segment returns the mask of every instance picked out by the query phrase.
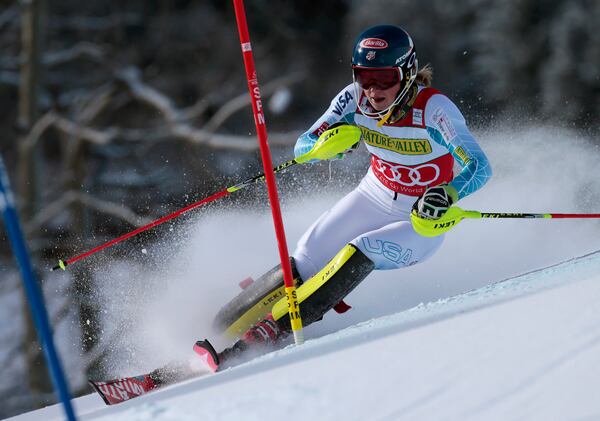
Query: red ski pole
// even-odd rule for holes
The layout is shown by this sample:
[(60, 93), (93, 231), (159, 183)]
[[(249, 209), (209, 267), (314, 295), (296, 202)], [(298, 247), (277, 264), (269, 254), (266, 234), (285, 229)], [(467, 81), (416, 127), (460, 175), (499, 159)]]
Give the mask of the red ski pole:
[[(107, 248), (170, 220), (174, 219), (189, 211), (249, 186), (265, 179), (266, 174), (259, 174), (214, 194), (204, 199), (194, 203), (141, 227), (74, 257), (67, 260), (59, 260), (59, 264), (51, 269), (53, 270), (62, 269), (65, 271), (67, 266)], [(314, 160), (326, 160), (346, 151), (350, 148), (355, 140), (354, 134), (347, 136), (341, 136), (334, 141), (328, 138), (318, 141), (311, 150), (302, 155), (281, 164), (266, 173), (272, 175), (294, 165), (308, 162)], [(351, 131), (350, 126), (346, 130)]]
[[(199, 201), (189, 205), (170, 214), (160, 218), (148, 224), (143, 226), (76, 256), (66, 260), (59, 260), (59, 264), (51, 269), (53, 271), (59, 269), (66, 270), (67, 266), (107, 248), (152, 228), (178, 217), (187, 212), (244, 188), (257, 182), (261, 181), (265, 178), (265, 174), (260, 174), (225, 189)], [(307, 160), (313, 155), (307, 154), (307, 158), (301, 157), (283, 163), (273, 169), (272, 173), (282, 171), (289, 167), (302, 162), (301, 158)]]
[(411, 220), (414, 230), (425, 237), (435, 237), (451, 230), (460, 222), (464, 219), (481, 219), (485, 218), (498, 219), (571, 219), (592, 218), (596, 219), (600, 218), (600, 214), (554, 213), (517, 213), (495, 212), (484, 212), (472, 210), (464, 210), (456, 206), (452, 206), (440, 219), (426, 219), (419, 217), (415, 210), (411, 214)]
[(293, 278), (283, 223), (280, 208), (274, 174), (271, 170), (272, 166), (270, 150), (267, 141), (266, 123), (262, 106), (260, 93), (250, 40), (243, 0), (234, 0), (234, 6), (242, 51), (254, 117), (264, 170), (275, 230), (276, 233), (288, 304), (289, 314), (293, 333), (296, 344), (301, 344), (303, 340), (302, 325), (296, 291)]

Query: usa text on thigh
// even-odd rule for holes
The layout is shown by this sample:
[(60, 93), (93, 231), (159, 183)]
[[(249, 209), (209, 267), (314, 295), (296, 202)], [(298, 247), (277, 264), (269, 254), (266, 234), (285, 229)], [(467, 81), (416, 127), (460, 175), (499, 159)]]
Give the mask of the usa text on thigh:
[(317, 272), (347, 244), (357, 237), (386, 226), (391, 223), (407, 218), (408, 211), (398, 209), (397, 204), (393, 199), (393, 192), (387, 191), (378, 186), (374, 188), (374, 182), (366, 176), (358, 187), (340, 200), (330, 209), (320, 216), (314, 224), (301, 237), (293, 254), (299, 274), (303, 280), (307, 280)]
[(396, 269), (412, 265), (425, 260), (432, 256), (439, 248), (443, 241), (443, 235), (431, 238), (422, 236), (415, 232), (409, 221), (402, 221), (389, 224), (381, 228), (359, 235), (350, 242), (361, 250), (365, 255), (375, 263), (375, 269), (380, 270)]

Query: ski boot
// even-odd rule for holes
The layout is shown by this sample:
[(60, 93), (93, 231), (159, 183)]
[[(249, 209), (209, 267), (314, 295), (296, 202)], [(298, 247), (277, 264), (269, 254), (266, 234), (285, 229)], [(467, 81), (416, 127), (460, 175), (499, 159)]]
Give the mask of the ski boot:
[(228, 367), (233, 359), (240, 357), (250, 348), (258, 348), (276, 344), (287, 335), (287, 329), (279, 323), (269, 314), (266, 318), (252, 327), (231, 347), (227, 348), (218, 354), (208, 339), (197, 341), (193, 348), (196, 353), (201, 357), (204, 366), (213, 373), (224, 367)]

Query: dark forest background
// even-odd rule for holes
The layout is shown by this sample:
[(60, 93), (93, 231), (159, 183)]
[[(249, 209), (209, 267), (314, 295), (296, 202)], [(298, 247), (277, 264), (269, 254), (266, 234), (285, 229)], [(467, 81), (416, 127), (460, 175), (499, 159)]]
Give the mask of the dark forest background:
[[(260, 171), (260, 163), (232, 3), (221, 0), (164, 0), (94, 1), (2, 0), (0, 10), (0, 152), (8, 168), (36, 267), (54, 266), (56, 256), (71, 256), (146, 223)], [(355, 37), (370, 24), (391, 23), (404, 27), (415, 39), (420, 64), (432, 63), (435, 85), (457, 103), (473, 127), (516, 126), (526, 121), (571, 128), (596, 136), (600, 119), (600, 3), (596, 0), (463, 0), (298, 1), (247, 0), (246, 8), (274, 160), (290, 160), (295, 139), (326, 109), (332, 97), (351, 80), (349, 62)], [(3, 377), (0, 385), (1, 417), (46, 404), (54, 399), (28, 314), (23, 306), (21, 317), (14, 318), (23, 326), (0, 338), (4, 348), (0, 355)], [(99, 363), (108, 351), (97, 348), (102, 329), (92, 294), (93, 274), (88, 266), (73, 268), (67, 303), (52, 310), (55, 325), (72, 315), (78, 320), (85, 376), (102, 374)], [(19, 286), (4, 230), (0, 225), (0, 294), (12, 294)], [(265, 197), (246, 195), (240, 200), (249, 205)], [(16, 322), (2, 319), (4, 326)], [(83, 385), (76, 393), (88, 392)]]

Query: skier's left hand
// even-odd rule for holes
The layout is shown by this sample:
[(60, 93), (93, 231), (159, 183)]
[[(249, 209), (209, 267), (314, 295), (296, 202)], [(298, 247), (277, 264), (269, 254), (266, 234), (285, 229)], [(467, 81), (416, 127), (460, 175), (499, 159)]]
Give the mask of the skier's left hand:
[(419, 217), (425, 219), (439, 219), (444, 215), (450, 206), (458, 201), (458, 193), (455, 188), (447, 184), (443, 184), (437, 186), (428, 188), (423, 195), (420, 196), (414, 204), (412, 211)]

